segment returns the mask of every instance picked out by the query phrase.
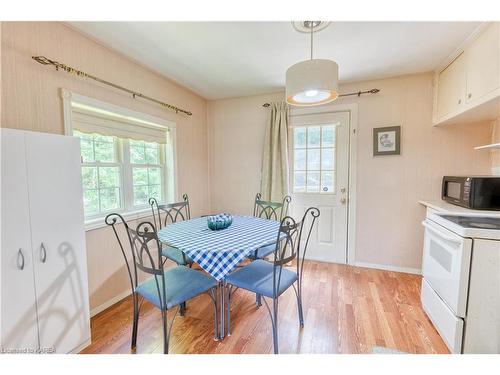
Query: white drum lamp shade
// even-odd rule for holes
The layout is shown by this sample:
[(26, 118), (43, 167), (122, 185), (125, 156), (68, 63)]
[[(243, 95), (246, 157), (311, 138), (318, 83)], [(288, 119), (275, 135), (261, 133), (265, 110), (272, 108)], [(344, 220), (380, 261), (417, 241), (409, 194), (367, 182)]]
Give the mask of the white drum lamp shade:
[(311, 59), (296, 64), (287, 69), (286, 76), (286, 100), (288, 104), (296, 106), (310, 106), (326, 104), (335, 100), (338, 98), (338, 65), (335, 61), (323, 59)]

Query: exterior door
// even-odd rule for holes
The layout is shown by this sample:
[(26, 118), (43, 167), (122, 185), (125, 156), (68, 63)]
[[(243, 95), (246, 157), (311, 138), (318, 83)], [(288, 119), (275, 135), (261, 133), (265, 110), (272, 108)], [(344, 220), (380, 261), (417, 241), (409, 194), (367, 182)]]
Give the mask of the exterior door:
[(67, 353), (73, 351), (80, 345), (90, 339), (87, 273), (81, 174), (79, 138), (37, 133), (26, 133), (26, 143), (33, 252), (37, 299), (40, 345), (41, 349), (53, 349), (58, 353)]
[(1, 239), (0, 300), (0, 349), (6, 353), (20, 351), (20, 353), (36, 351), (38, 347), (38, 336), (36, 302), (30, 227), (29, 222), (29, 208), (26, 167), (25, 148), (25, 136), (23, 132), (6, 129), (1, 129)]
[(306, 258), (320, 261), (347, 264), (348, 195), (350, 111), (307, 114), (301, 113), (291, 115), (291, 124), (289, 137), (290, 141), (291, 168), (290, 183), (292, 199), (291, 211), (294, 218), (299, 218), (309, 206), (314, 206), (320, 209), (320, 216), (314, 229), (307, 249)]

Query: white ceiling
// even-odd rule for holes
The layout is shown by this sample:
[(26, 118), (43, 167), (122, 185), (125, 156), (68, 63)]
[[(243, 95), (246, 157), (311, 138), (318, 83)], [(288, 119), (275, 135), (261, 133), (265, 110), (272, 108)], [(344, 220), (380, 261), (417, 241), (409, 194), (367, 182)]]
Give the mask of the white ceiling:
[[(309, 57), (309, 36), (295, 31), (290, 22), (69, 22), (71, 26), (95, 39), (209, 99), (243, 96), (278, 91), (284, 87), (286, 69), (291, 65)], [(314, 57), (332, 59), (338, 62), (340, 81), (357, 81), (433, 70), (439, 64), (451, 53), (479, 26), (479, 22), (332, 22), (330, 26), (316, 35), (314, 41)]]

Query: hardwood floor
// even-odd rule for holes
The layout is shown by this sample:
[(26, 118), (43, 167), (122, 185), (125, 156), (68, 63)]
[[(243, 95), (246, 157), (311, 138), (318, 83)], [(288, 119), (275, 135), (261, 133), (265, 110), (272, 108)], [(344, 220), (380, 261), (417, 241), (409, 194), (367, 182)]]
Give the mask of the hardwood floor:
[[(421, 308), (420, 299), (420, 276), (341, 265), (307, 261), (304, 269), (303, 298), (305, 325), (304, 329), (299, 329), (297, 306), (294, 292), (291, 288), (280, 297), (279, 326), (280, 353), (370, 353), (375, 345), (412, 353), (448, 353), (446, 346)], [(232, 303), (232, 335), (219, 342), (213, 341), (214, 329), (212, 303), (206, 294), (189, 301), (185, 317), (177, 317), (172, 331), (170, 353), (272, 353), (272, 336), (271, 323), (265, 306), (257, 308), (255, 304), (255, 295), (238, 289)], [(123, 300), (92, 318), (92, 344), (81, 353), (130, 353), (132, 309), (131, 296)], [(136, 353), (162, 353), (163, 347), (160, 311), (145, 301), (140, 311), (139, 330)]]

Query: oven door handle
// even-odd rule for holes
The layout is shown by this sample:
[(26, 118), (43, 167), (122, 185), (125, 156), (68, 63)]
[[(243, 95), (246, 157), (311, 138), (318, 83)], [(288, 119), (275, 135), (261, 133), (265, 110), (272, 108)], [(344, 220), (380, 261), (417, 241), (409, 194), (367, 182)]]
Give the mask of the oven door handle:
[(426, 221), (422, 221), (422, 225), (426, 228), (430, 230), (432, 232), (436, 234), (441, 238), (448, 241), (453, 242), (457, 244), (462, 244), (463, 242), (463, 240), (462, 239), (458, 239), (447, 235), (435, 228)]

